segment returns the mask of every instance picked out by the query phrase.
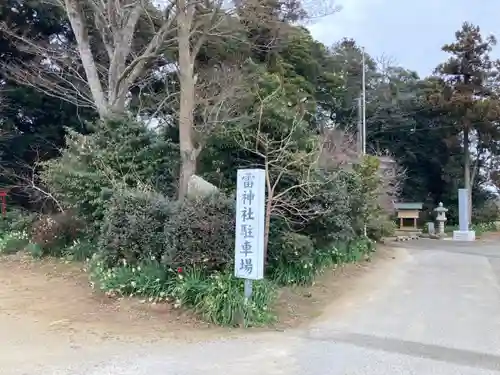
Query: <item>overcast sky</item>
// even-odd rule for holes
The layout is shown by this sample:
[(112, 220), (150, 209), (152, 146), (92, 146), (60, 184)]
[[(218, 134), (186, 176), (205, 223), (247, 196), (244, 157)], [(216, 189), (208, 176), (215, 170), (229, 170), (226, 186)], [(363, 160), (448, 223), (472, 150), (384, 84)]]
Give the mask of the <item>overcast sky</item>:
[[(354, 38), (371, 56), (378, 56), (385, 55), (390, 57), (400, 65), (416, 71), (422, 76), (429, 74), (441, 62), (446, 58), (446, 54), (440, 51), (441, 45), (454, 41), (454, 32), (459, 29), (464, 21), (469, 21), (480, 26), (483, 35), (493, 34), (500, 40), (500, 0), (480, 0), (476, 2), (468, 0), (336, 0), (343, 8), (340, 12), (324, 18), (309, 27), (315, 38), (327, 45), (331, 45), (343, 37)], [(500, 57), (500, 44), (493, 56)]]

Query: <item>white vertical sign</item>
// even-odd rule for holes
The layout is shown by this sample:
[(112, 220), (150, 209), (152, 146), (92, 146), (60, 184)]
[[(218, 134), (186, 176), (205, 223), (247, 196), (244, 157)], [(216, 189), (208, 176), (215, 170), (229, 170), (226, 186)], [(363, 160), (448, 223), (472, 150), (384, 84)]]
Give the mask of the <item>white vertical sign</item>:
[(469, 231), (469, 198), (468, 189), (458, 189), (458, 195), (459, 217), (459, 230), (465, 232)]
[(261, 169), (238, 169), (237, 174), (236, 231), (235, 232), (235, 277), (253, 280), (258, 280), (264, 278), (264, 239), (265, 217), (265, 172)]

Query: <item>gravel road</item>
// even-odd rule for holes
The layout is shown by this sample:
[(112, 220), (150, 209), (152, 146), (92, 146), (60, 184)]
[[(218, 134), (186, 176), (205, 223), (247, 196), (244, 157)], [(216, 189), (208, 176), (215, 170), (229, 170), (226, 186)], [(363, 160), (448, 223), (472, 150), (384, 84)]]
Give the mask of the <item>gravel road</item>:
[[(310, 327), (285, 332), (255, 333), (231, 339), (223, 339), (193, 343), (176, 343), (172, 341), (161, 341), (145, 344), (116, 342), (110, 341), (92, 348), (84, 347), (54, 347), (52, 356), (39, 361), (30, 361), (29, 348), (18, 347), (19, 357), (1, 362), (0, 375), (39, 375), (43, 374), (64, 375), (215, 375), (231, 374), (302, 375), (379, 375), (413, 374), (430, 375), (500, 375), (500, 247), (494, 243), (456, 244), (449, 241), (420, 240), (409, 244), (406, 255), (394, 266), (383, 268), (375, 275), (370, 276), (353, 296), (340, 300)], [(38, 341), (33, 347), (44, 344)]]

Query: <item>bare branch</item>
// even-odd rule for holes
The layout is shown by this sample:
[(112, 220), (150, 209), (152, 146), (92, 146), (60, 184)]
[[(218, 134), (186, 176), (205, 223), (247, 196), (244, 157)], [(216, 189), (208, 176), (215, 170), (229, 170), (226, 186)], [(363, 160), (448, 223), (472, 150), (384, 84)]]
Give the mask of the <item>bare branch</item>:
[[(159, 56), (161, 47), (168, 42), (167, 37), (175, 32), (176, 0), (169, 1), (162, 16), (160, 9), (154, 8), (148, 0), (50, 0), (51, 4), (62, 7), (66, 13), (76, 40), (76, 48), (60, 36), (53, 36), (49, 42), (28, 38), (22, 31), (12, 30), (8, 24), (0, 25), (0, 30), (14, 40), (20, 49), (33, 57), (33, 62), (16, 61), (2, 64), (12, 78), (21, 83), (39, 88), (44, 92), (75, 104), (95, 107), (102, 119), (113, 114), (124, 114), (126, 105), (126, 100), (131, 88), (141, 76), (145, 75), (147, 65)], [(151, 37), (145, 44), (143, 52), (136, 56), (132, 50), (137, 26), (141, 17), (151, 20)], [(101, 50), (106, 50), (106, 57), (102, 57)]]
[(380, 171), (379, 175), (381, 180), (380, 186), (378, 190), (378, 205), (386, 212), (392, 212), (394, 207), (393, 202), (400, 196), (403, 184), (406, 177), (406, 170), (400, 166), (388, 152), (383, 152), (376, 155), (380, 162)]
[(32, 166), (21, 160), (17, 160), (17, 165), (27, 172), (17, 172), (12, 168), (8, 168), (0, 164), (0, 175), (5, 179), (12, 182), (8, 187), (9, 190), (15, 189), (27, 193), (30, 198), (32, 203), (47, 200), (51, 201), (61, 213), (65, 211), (63, 206), (55, 196), (47, 189), (38, 183), (37, 173), (37, 169), (40, 164), (41, 156), (38, 148), (32, 148), (32, 150), (36, 155), (35, 162)]

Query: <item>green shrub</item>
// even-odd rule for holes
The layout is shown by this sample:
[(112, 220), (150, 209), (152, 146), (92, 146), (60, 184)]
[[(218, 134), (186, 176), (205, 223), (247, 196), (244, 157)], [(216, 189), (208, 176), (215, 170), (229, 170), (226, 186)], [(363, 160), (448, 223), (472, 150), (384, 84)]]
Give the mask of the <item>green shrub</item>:
[(156, 190), (172, 192), (178, 154), (172, 143), (161, 138), (142, 123), (128, 119), (121, 121), (97, 122), (94, 126), (94, 133), (85, 136), (69, 130), (65, 149), (60, 158), (53, 159), (44, 163), (41, 176), (44, 183), (65, 207), (74, 208), (77, 214), (86, 219), (88, 223), (98, 229), (104, 217), (107, 203), (118, 187), (133, 188), (143, 185), (154, 186)]
[(315, 258), (314, 267), (320, 272), (335, 265), (339, 265), (358, 262), (366, 259), (375, 249), (375, 243), (371, 239), (364, 237), (360, 237), (346, 242), (336, 242), (325, 248), (317, 250), (315, 254)]
[(352, 263), (367, 259), (374, 250), (375, 252), (375, 246), (374, 242), (370, 239), (365, 237), (361, 237), (349, 242), (346, 253), (342, 257), (342, 262), (348, 263)]
[(335, 178), (317, 186), (321, 191), (315, 200), (307, 202), (319, 213), (296, 227), (292, 225), (293, 234), (283, 220), (272, 219), (271, 223), (268, 247), (268, 275), (279, 284), (310, 284), (318, 273), (333, 265), (361, 260), (369, 253), (370, 241), (360, 238), (366, 223), (368, 235), (377, 240), (392, 233), (394, 226), (381, 215), (378, 199), (382, 181), (378, 175), (378, 159), (367, 158), (351, 171), (335, 171)]
[(493, 222), (484, 222), (482, 223), (478, 223), (471, 225), (471, 230), (475, 231), (476, 236), (480, 236), (485, 233), (492, 232), (496, 232), (497, 230), (497, 225)]
[(353, 172), (349, 174), (347, 179), (348, 189), (350, 196), (350, 216), (353, 223), (353, 228), (356, 235), (359, 236), (364, 232), (364, 226), (379, 217), (382, 211), (379, 202), (380, 194), (386, 193), (380, 190), (383, 188), (383, 182), (379, 172), (380, 161), (377, 157), (371, 156), (365, 156), (360, 163), (354, 165)]
[(313, 241), (306, 236), (289, 232), (283, 234), (278, 241), (276, 238), (269, 249), (270, 255), (268, 262), (266, 273), (270, 279), (280, 285), (308, 285), (312, 283), (317, 275), (321, 273), (326, 269), (347, 263), (357, 262), (366, 259), (375, 248), (374, 242), (368, 238), (362, 237), (351, 240), (347, 242), (343, 241), (338, 241), (321, 248), (315, 248)]
[(383, 238), (393, 236), (397, 227), (394, 221), (391, 220), (387, 217), (381, 216), (371, 218), (367, 224), (367, 236), (373, 240), (378, 241)]
[(268, 248), (268, 268), (267, 272), (270, 278), (281, 285), (296, 284), (308, 284), (312, 282), (316, 274), (316, 268), (314, 267), (315, 247), (314, 243), (311, 238), (305, 235), (290, 232), (286, 232), (273, 241)]
[(107, 209), (98, 244), (100, 258), (110, 267), (118, 264), (123, 260), (132, 265), (144, 260), (155, 259), (171, 267), (197, 266), (207, 269), (221, 269), (228, 264), (232, 264), (234, 257), (234, 200), (218, 194), (202, 199), (171, 202), (161, 194), (145, 191), (127, 189), (114, 193)]
[(499, 220), (500, 216), (500, 209), (498, 204), (497, 199), (489, 199), (479, 207), (474, 207), (472, 211), (472, 221), (476, 223), (490, 223)]
[(40, 245), (33, 243), (30, 242), (26, 247), (27, 252), (34, 258), (37, 259), (41, 259), (45, 254), (44, 255), (44, 250)]
[(336, 172), (336, 177), (318, 185), (318, 192), (314, 201), (309, 201), (309, 205), (317, 212), (322, 213), (309, 220), (298, 228), (299, 232), (308, 235), (314, 242), (317, 248), (322, 247), (334, 241), (346, 241), (354, 236), (354, 232), (352, 220), (351, 194), (348, 188), (348, 180), (350, 176), (348, 172), (340, 171)]
[(235, 202), (233, 198), (229, 198), (221, 194), (214, 194), (205, 198), (184, 200), (173, 205), (173, 212), (165, 224), (165, 231), (166, 251), (162, 261), (174, 267), (180, 266), (184, 267), (195, 266), (206, 269), (221, 269), (233, 262), (234, 258)]
[(8, 208), (7, 212), (5, 217), (0, 215), (0, 233), (5, 232), (13, 231), (24, 232), (30, 232), (32, 224), (36, 220), (38, 215), (34, 213), (22, 209), (16, 208)]
[(73, 243), (67, 246), (63, 249), (62, 254), (65, 258), (69, 260), (80, 261), (84, 261), (90, 259), (97, 250), (97, 245), (90, 240), (85, 238), (81, 239), (78, 238), (73, 241)]
[(13, 232), (8, 232), (0, 234), (0, 254), (8, 254), (15, 253), (22, 250), (28, 245), (29, 241), (29, 237), (27, 233), (18, 231), (11, 231)]
[(281, 258), (291, 262), (299, 262), (304, 259), (311, 260), (313, 257), (315, 249), (313, 240), (305, 235), (297, 233), (287, 232), (282, 234), (280, 241), (280, 246), (277, 248), (270, 249), (269, 254), (269, 261), (277, 260)]
[(160, 194), (149, 191), (134, 189), (123, 189), (115, 192), (105, 212), (105, 217), (98, 243), (99, 254), (109, 268), (116, 265), (124, 260), (129, 264), (135, 264), (143, 260), (156, 259), (160, 260), (164, 255), (166, 248), (166, 241), (164, 231), (165, 223), (169, 221), (174, 213), (172, 205), (167, 198)]
[(346, 262), (348, 251), (349, 253), (349, 246), (347, 242), (337, 241), (323, 248), (317, 249), (315, 254), (314, 261), (314, 267), (320, 272), (325, 269), (330, 268), (334, 266), (340, 265)]

